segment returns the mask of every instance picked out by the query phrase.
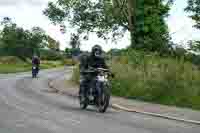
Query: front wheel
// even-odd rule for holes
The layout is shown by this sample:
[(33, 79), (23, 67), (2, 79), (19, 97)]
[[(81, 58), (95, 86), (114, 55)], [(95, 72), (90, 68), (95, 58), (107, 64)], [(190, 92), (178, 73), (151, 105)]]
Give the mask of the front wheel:
[(32, 78), (36, 78), (36, 75), (34, 71), (32, 73)]
[(110, 88), (107, 84), (105, 87), (104, 85), (103, 91), (99, 97), (98, 100), (98, 105), (99, 103), (98, 108), (98, 109), (100, 113), (105, 113), (108, 107), (109, 107), (110, 99)]
[(86, 109), (88, 105), (88, 103), (84, 95), (81, 94), (79, 97), (80, 108), (82, 109)]

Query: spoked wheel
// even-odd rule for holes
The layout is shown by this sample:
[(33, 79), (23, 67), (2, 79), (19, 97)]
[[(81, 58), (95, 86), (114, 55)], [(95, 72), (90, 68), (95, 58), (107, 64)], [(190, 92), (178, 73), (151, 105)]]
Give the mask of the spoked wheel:
[(38, 73), (38, 71), (34, 69), (32, 69), (32, 78), (36, 78)]
[(80, 107), (82, 109), (86, 109), (88, 105), (88, 103), (84, 95), (81, 94), (79, 97)]
[(98, 108), (99, 112), (104, 113), (105, 113), (109, 105), (110, 99), (110, 93), (109, 88), (105, 88), (98, 100), (98, 104), (99, 104)]
[(33, 71), (32, 76), (32, 78), (36, 78), (36, 75)]

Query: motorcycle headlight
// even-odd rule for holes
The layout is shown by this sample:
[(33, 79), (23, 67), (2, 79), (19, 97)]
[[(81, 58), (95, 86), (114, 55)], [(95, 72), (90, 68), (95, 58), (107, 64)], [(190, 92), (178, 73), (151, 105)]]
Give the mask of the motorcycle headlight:
[(108, 75), (105, 75), (105, 78), (108, 79)]
[(98, 80), (102, 82), (106, 82), (108, 79), (104, 76), (98, 76)]

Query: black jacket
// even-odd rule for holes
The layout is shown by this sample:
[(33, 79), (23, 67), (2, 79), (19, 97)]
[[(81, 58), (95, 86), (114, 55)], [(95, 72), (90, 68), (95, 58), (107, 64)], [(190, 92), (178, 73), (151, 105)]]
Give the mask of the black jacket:
[(83, 72), (87, 70), (91, 67), (93, 68), (97, 68), (101, 67), (99, 68), (103, 68), (107, 69), (108, 68), (106, 64), (105, 59), (103, 57), (99, 58), (97, 58), (91, 55), (87, 56), (89, 55), (82, 55), (81, 59), (80, 60), (80, 72)]
[(33, 58), (32, 60), (32, 64), (35, 65), (39, 66), (40, 65), (40, 61), (39, 58)]

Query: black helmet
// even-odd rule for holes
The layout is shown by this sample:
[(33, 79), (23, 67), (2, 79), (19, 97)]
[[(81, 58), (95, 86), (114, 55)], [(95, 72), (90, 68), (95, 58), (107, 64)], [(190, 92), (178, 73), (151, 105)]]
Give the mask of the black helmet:
[(102, 53), (102, 49), (100, 45), (96, 45), (92, 47), (92, 55), (96, 57), (101, 57)]

